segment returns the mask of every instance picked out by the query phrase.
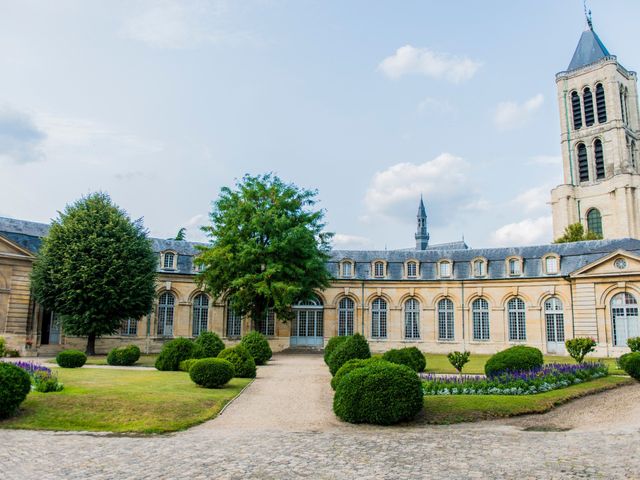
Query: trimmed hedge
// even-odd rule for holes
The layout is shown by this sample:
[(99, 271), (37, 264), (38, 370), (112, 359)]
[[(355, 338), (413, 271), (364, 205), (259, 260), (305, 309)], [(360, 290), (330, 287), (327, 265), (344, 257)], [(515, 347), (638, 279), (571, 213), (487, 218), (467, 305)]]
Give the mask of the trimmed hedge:
[(414, 418), (421, 410), (423, 406), (423, 395), (421, 381), (414, 371), (407, 366), (382, 362), (372, 362), (370, 365), (353, 370), (340, 381), (337, 387), (333, 403), (333, 410), (338, 417), (350, 423), (368, 423), (382, 425), (389, 425)]
[(493, 355), (485, 364), (485, 372), (488, 377), (494, 376), (502, 372), (509, 371), (525, 371), (543, 366), (544, 361), (542, 353), (539, 349), (532, 347), (522, 345), (509, 348)]
[(335, 376), (331, 380), (331, 386), (333, 390), (336, 390), (337, 386), (344, 377), (349, 373), (356, 369), (365, 367), (373, 363), (391, 363), (379, 357), (373, 357), (368, 359), (352, 359), (348, 361), (337, 371)]
[(256, 365), (254, 359), (246, 348), (240, 344), (234, 347), (224, 349), (217, 357), (228, 361), (233, 365), (235, 373), (235, 377), (242, 378), (256, 378)]
[(631, 337), (627, 339), (627, 344), (631, 351), (632, 352), (640, 352), (640, 337)]
[(215, 332), (202, 332), (195, 340), (195, 344), (200, 346), (203, 350), (203, 354), (205, 358), (212, 358), (217, 357), (220, 352), (225, 348), (224, 342), (220, 338)]
[(125, 347), (115, 348), (110, 351), (107, 357), (107, 364), (114, 366), (130, 366), (134, 364), (139, 360), (141, 352), (138, 346), (134, 345), (130, 345)]
[(327, 365), (329, 365), (329, 358), (336, 348), (344, 342), (349, 337), (345, 336), (337, 336), (329, 338), (327, 344), (324, 348), (324, 360)]
[(423, 372), (426, 367), (426, 359), (420, 350), (416, 347), (405, 347), (407, 348), (396, 349), (392, 349), (384, 353), (383, 359), (392, 363), (405, 365), (417, 372)]
[(87, 356), (82, 352), (78, 350), (66, 350), (59, 352), (56, 356), (56, 361), (59, 366), (65, 368), (77, 368), (81, 367), (85, 364), (87, 360)]
[(354, 334), (356, 335), (346, 337), (346, 340), (339, 344), (330, 356), (329, 359), (329, 366), (332, 376), (336, 374), (340, 367), (349, 360), (357, 358), (366, 359), (371, 357), (370, 349), (367, 340), (360, 334)]
[(242, 337), (240, 344), (246, 348), (255, 360), (256, 365), (264, 365), (272, 356), (272, 350), (265, 336), (259, 332), (253, 331)]
[(193, 382), (205, 388), (220, 388), (229, 382), (234, 376), (235, 371), (233, 366), (229, 361), (218, 358), (203, 358), (205, 359), (196, 360), (189, 370), (190, 377)]
[(640, 352), (633, 352), (627, 355), (623, 363), (624, 363), (623, 368), (628, 375), (637, 380), (640, 381)]
[(156, 369), (163, 371), (175, 371), (179, 370), (179, 365), (181, 361), (193, 358), (204, 358), (205, 356), (203, 349), (200, 345), (197, 345), (189, 339), (185, 338), (176, 338), (164, 344), (155, 364)]
[(184, 360), (179, 363), (179, 370), (185, 372), (189, 372), (191, 367), (198, 361), (201, 359), (192, 359), (194, 358), (190, 359)]
[(620, 369), (624, 370), (624, 365), (629, 355), (634, 352), (630, 352), (632, 353), (626, 353), (620, 356), (617, 360), (617, 365), (618, 365)]
[(2, 337), (0, 337), (0, 358), (4, 357), (5, 356), (6, 346), (6, 340)]
[(10, 363), (0, 363), (0, 418), (4, 418), (14, 413), (25, 399), (31, 388), (31, 382), (29, 374), (24, 370)]

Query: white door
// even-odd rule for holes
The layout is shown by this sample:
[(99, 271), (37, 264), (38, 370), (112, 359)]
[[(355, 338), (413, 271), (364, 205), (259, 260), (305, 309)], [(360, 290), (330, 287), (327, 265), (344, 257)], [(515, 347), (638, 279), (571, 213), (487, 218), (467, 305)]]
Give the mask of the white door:
[(61, 325), (59, 317), (54, 313), (56, 312), (51, 312), (50, 319), (50, 327), (49, 340), (49, 344), (61, 344)]
[(552, 297), (545, 301), (545, 316), (546, 324), (547, 346), (547, 352), (550, 354), (564, 354), (565, 350), (564, 341), (565, 341), (564, 328), (564, 319), (562, 302), (556, 297)]

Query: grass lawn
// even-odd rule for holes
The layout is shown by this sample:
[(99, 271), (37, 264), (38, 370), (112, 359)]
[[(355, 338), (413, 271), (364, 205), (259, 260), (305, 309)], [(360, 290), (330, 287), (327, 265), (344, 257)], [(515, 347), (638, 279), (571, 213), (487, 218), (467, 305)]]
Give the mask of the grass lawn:
[[(154, 367), (158, 354), (142, 354), (137, 362), (132, 366)], [(96, 355), (88, 357), (88, 358), (86, 363), (92, 365), (108, 365), (106, 355)]]
[(569, 400), (627, 384), (634, 383), (630, 378), (608, 376), (562, 389), (531, 395), (514, 396), (502, 395), (461, 395), (439, 396), (425, 396), (424, 401), (425, 412), (424, 421), (435, 424), (447, 424), (513, 416), (531, 413), (543, 413)]
[(57, 393), (45, 393), (31, 392), (21, 406), (19, 415), (0, 422), (0, 428), (23, 428), (27, 429), (158, 433), (182, 430), (215, 417), (227, 402), (234, 398), (250, 381), (249, 379), (233, 379), (224, 389), (205, 389), (196, 386), (185, 372), (162, 372), (154, 370), (78, 369), (56, 369), (60, 380), (64, 383), (64, 390)]

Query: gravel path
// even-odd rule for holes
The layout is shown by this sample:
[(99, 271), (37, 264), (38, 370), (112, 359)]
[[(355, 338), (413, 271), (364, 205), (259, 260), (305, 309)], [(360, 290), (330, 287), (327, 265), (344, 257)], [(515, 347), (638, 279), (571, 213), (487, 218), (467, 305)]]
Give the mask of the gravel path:
[[(290, 478), (339, 479), (489, 478), (530, 479), (600, 478), (604, 479), (637, 478), (640, 467), (638, 448), (640, 441), (640, 386), (625, 387), (594, 397), (578, 400), (547, 414), (495, 422), (441, 426), (418, 425), (399, 427), (354, 426), (341, 423), (332, 414), (329, 375), (319, 355), (277, 355), (269, 365), (259, 368), (257, 380), (215, 420), (181, 433), (149, 437), (0, 430), (0, 469), (3, 479), (126, 479), (229, 478), (286, 479)], [(522, 429), (541, 425), (578, 428), (567, 431), (527, 431)]]

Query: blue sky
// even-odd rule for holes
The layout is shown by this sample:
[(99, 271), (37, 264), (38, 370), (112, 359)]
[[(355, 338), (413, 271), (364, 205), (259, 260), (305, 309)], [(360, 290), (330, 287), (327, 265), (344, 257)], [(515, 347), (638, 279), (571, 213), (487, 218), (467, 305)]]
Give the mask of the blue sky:
[[(202, 240), (199, 230), (220, 188), (247, 173), (275, 172), (284, 179), (319, 191), (320, 206), (327, 210), (328, 229), (336, 233), (335, 248), (404, 248), (412, 245), (419, 194), (423, 193), (429, 216), (432, 244), (464, 239), (473, 247), (543, 243), (551, 240), (549, 190), (561, 181), (558, 111), (554, 75), (567, 67), (584, 26), (581, 0), (515, 2), (210, 0), (185, 1), (0, 1), (0, 215), (46, 222), (69, 202), (90, 191), (105, 190), (134, 217), (143, 217), (153, 236), (169, 237), (186, 225), (189, 239)], [(640, 15), (640, 2), (591, 0), (595, 28), (608, 49), (630, 70), (640, 66), (636, 20)]]

